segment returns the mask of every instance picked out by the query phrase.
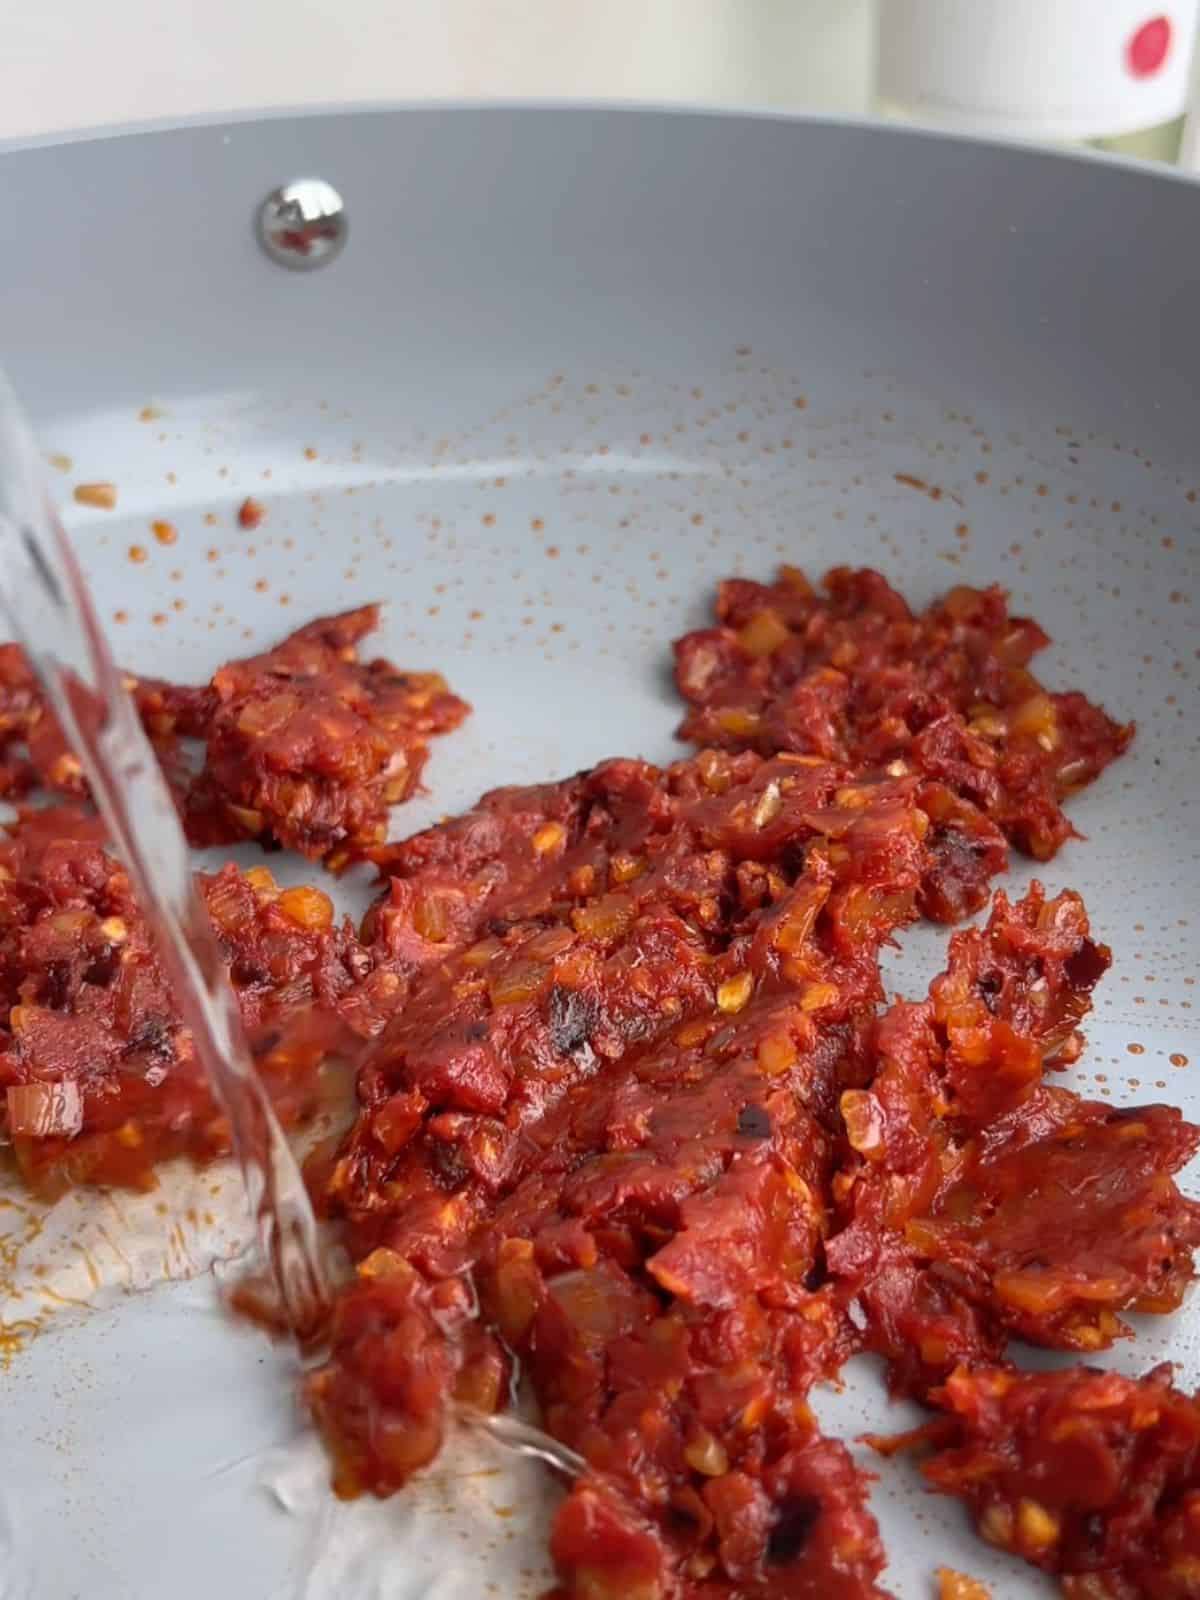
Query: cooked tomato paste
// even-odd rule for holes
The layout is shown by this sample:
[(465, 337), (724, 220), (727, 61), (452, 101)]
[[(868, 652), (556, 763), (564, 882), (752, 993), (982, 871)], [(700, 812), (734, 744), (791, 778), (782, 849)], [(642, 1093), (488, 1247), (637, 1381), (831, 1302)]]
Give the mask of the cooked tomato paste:
[[(0, 986), (5, 1026), (0, 1032), (0, 1121), (29, 1185), (50, 1196), (72, 1183), (150, 1187), (156, 1164), (175, 1154), (206, 1160), (229, 1151), (229, 1129), (215, 1105), (162, 977), (126, 874), (97, 841), (97, 825), (76, 813), (41, 811), (32, 813), (0, 847)], [(278, 889), (265, 868), (242, 873), (232, 866), (200, 880), (209, 913), (227, 958), (259, 1066), (284, 1121), (293, 1122), (313, 1104), (317, 1069), (325, 1055), (349, 1036), (337, 1005), (363, 978), (370, 961), (347, 924), (337, 923), (329, 897), (317, 888)]]
[(1010, 616), (1002, 589), (956, 588), (919, 614), (874, 570), (834, 568), (817, 591), (797, 568), (785, 566), (770, 586), (735, 578), (719, 585), (715, 626), (689, 634), (675, 643), (676, 681), (691, 708), (680, 732), (696, 744), (771, 752), (786, 750), (814, 753), (865, 771), (913, 772), (943, 791), (932, 808), (931, 866), (923, 890), (923, 908), (928, 916), (951, 922), (985, 903), (988, 880), (1004, 865), (1003, 836), (1038, 860), (1050, 859), (1073, 832), (1061, 801), (1097, 776), (1128, 745), (1134, 729), (1115, 722), (1078, 692), (1049, 693), (1028, 669), (1031, 658), (1050, 641), (1035, 621)]
[(1056, 1372), (1022, 1373), (1006, 1366), (956, 1370), (934, 1397), (952, 1421), (941, 1448), (923, 1464), (931, 1487), (964, 1500), (986, 1541), (1060, 1577), (1069, 1600), (1193, 1600), (1200, 1591), (1200, 1401), (1175, 1389), (1170, 1365), (1163, 1365), (1138, 1380), (1084, 1366)]
[[(504, 1354), (515, 1353), (532, 1379), (549, 1430), (584, 1456), (590, 1468), (559, 1514), (553, 1546), (570, 1594), (714, 1594), (872, 1595), (882, 1557), (860, 1479), (840, 1444), (821, 1438), (804, 1400), (814, 1380), (839, 1366), (854, 1333), (822, 1267), (842, 1084), (862, 1079), (879, 990), (878, 945), (914, 914), (928, 827), (912, 778), (852, 784), (840, 770), (808, 757), (705, 754), (667, 771), (616, 761), (563, 785), (489, 795), (477, 811), (392, 851), (393, 886), (378, 915), (423, 968), (408, 1003), (370, 1049), (360, 1075), (361, 1115), (347, 1142), (312, 1173), (326, 1210), (343, 1217), (360, 1278), (339, 1307), (332, 1361), (310, 1381), (310, 1398), (334, 1451), (341, 1491), (391, 1491), (439, 1447), (450, 1395), (492, 1407), (506, 1398)], [(465, 1341), (478, 1302), (494, 1342)], [(430, 960), (429, 923), (444, 940), (470, 940)]]
[(211, 682), (209, 714), (198, 731), (206, 744), (203, 768), (187, 792), (185, 818), (194, 844), (218, 844), (248, 838), (293, 849), (336, 870), (385, 840), (388, 806), (412, 795), (429, 752), (428, 739), (457, 727), (469, 710), (438, 674), (403, 672), (384, 659), (360, 662), (357, 644), (378, 625), (378, 606), (368, 607), (311, 623), (265, 654), (221, 667)]
[[(194, 691), (141, 681), (135, 691), (196, 843), (252, 838), (326, 863), (374, 860), (384, 885), (356, 934), (315, 887), (281, 890), (261, 867), (203, 880), (266, 1080), (289, 1121), (307, 1109), (324, 1055), (361, 1043), (354, 1124), (308, 1162), (308, 1183), (356, 1268), (335, 1306), (327, 1358), (305, 1381), (341, 1495), (393, 1493), (438, 1454), (456, 1409), (502, 1409), (519, 1371), (532, 1385), (546, 1429), (585, 1463), (557, 1512), (551, 1541), (562, 1600), (880, 1600), (884, 1557), (861, 1469), (809, 1410), (810, 1391), (858, 1350), (884, 1357), (893, 1387), (928, 1404), (935, 1420), (916, 1432), (930, 1486), (965, 1499), (986, 1538), (1059, 1576), (1073, 1600), (1200, 1596), (1200, 1423), (1164, 1369), (1136, 1382), (1082, 1367), (1028, 1375), (1009, 1363), (1021, 1343), (1091, 1354), (1128, 1332), (1125, 1313), (1172, 1311), (1192, 1276), (1200, 1210), (1174, 1183), (1200, 1137), (1171, 1107), (1117, 1108), (1083, 1099), (1067, 1085), (1093, 990), (1110, 963), (1076, 894), (997, 896), (987, 926), (958, 933), (925, 1001), (884, 1003), (879, 951), (917, 915), (950, 922), (982, 906), (1010, 843), (1044, 860), (1072, 833), (1061, 803), (1123, 750), (1133, 734), (1077, 693), (1049, 693), (1028, 669), (1047, 637), (994, 590), (957, 589), (918, 615), (874, 572), (835, 569), (819, 594), (787, 567), (774, 584), (722, 584), (716, 626), (677, 642), (677, 673), (698, 754), (667, 768), (615, 759), (561, 782), (492, 791), (473, 810), (396, 844), (384, 844), (387, 805), (413, 791), (431, 738), (466, 714), (440, 678), (358, 660), (375, 608), (317, 622)], [(164, 1155), (214, 1155), (228, 1143), (165, 990), (126, 881), (85, 812), (24, 812), (0, 853), (0, 1074), (6, 1131), (32, 1184), (146, 1183)], [(0, 788), (83, 790), (17, 653), (0, 654)], [(979, 1594), (973, 1579), (942, 1569), (945, 1596)], [(198, 774), (182, 761), (188, 739), (204, 744)]]
[[(293, 849), (336, 870), (384, 841), (389, 806), (412, 795), (429, 754), (429, 738), (456, 728), (469, 711), (437, 673), (403, 672), (382, 658), (361, 663), (357, 645), (377, 626), (379, 606), (366, 606), (339, 616), (315, 620), (260, 656), (223, 665), (209, 684), (194, 689), (128, 675), (126, 682), (180, 804), (190, 839), (197, 846), (228, 844), (245, 839)], [(0, 646), (0, 798), (19, 798), (38, 788), (82, 796), (85, 788), (79, 761), (68, 749), (56, 719), (46, 706), (21, 649), (12, 644)], [(194, 776), (187, 766), (182, 740), (203, 741), (203, 766)]]
[[(46, 704), (20, 645), (0, 644), (0, 799), (20, 800), (39, 788), (65, 795), (83, 795), (85, 789), (80, 761), (68, 748), (59, 723)], [(147, 733), (171, 781), (177, 785), (184, 780), (179, 739), (199, 734), (207, 714), (208, 698), (205, 692), (172, 686), (157, 680), (126, 675), (125, 684), (138, 708)]]
[(841, 1105), (851, 1156), (833, 1180), (845, 1225), (828, 1241), (827, 1258), (833, 1275), (854, 1291), (865, 1315), (864, 1344), (888, 1358), (894, 1385), (921, 1397), (959, 1363), (995, 1360), (1012, 1336), (1055, 1349), (1096, 1351), (1125, 1331), (1121, 1310), (1172, 1310), (1192, 1277), (1192, 1251), (1200, 1242), (1200, 1205), (1182, 1197), (1171, 1177), (1200, 1146), (1200, 1132), (1165, 1105), (1123, 1109), (1086, 1100), (1045, 1078), (1046, 1070), (1075, 1059), (1081, 1046), (1076, 1026), (1090, 1005), (1090, 991), (1109, 963), (1108, 951), (1092, 941), (1081, 901), (1069, 892), (1047, 903), (1038, 885), (1015, 907), (1000, 893), (987, 929), (962, 932), (951, 939), (949, 966), (924, 1005), (896, 1004), (879, 1021), (874, 1079), (844, 1094)]

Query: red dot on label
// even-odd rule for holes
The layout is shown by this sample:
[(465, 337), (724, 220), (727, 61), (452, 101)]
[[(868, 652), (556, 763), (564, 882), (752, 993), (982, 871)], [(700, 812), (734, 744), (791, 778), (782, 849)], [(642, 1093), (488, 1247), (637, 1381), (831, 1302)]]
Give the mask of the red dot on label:
[(1172, 36), (1170, 19), (1162, 14), (1143, 23), (1131, 37), (1126, 47), (1126, 58), (1128, 69), (1134, 77), (1143, 78), (1153, 76), (1161, 69), (1169, 54)]

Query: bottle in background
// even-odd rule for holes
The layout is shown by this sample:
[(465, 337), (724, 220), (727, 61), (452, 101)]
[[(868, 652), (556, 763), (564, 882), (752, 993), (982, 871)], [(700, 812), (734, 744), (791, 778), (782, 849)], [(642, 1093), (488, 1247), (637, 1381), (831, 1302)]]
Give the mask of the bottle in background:
[(1057, 142), (1090, 143), (1142, 157), (1175, 160), (1188, 99), (1200, 0), (898, 0), (880, 0), (877, 79), (880, 109), (888, 114), (947, 128)]

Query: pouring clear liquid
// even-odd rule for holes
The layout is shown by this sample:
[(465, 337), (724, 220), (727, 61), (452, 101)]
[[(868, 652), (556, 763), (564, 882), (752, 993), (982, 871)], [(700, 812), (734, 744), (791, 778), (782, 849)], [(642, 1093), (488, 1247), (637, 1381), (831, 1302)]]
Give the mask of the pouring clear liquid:
[[(13, 390), (0, 372), (0, 607), (75, 751), (113, 845), (127, 869), (161, 964), (216, 1098), (230, 1122), (233, 1145), (283, 1320), (302, 1341), (312, 1340), (327, 1323), (331, 1300), (314, 1213), (301, 1174), (251, 1058), (236, 998), (194, 879), (187, 843), (161, 769), (113, 660), (85, 579), (46, 487), (41, 456)], [(458, 1407), (459, 1422), (486, 1432), (502, 1449), (539, 1459), (569, 1478), (584, 1470), (584, 1459), (535, 1427), (512, 1416), (494, 1416)]]
[(95, 803), (126, 869), (200, 1062), (228, 1122), (263, 1252), (287, 1324), (302, 1338), (311, 1337), (325, 1321), (330, 1299), (313, 1212), (299, 1169), (251, 1059), (236, 1000), (193, 876), (188, 847), (165, 780), (110, 652), (87, 585), (46, 488), (42, 463), (31, 430), (7, 381), (0, 374), (0, 606), (81, 763)]

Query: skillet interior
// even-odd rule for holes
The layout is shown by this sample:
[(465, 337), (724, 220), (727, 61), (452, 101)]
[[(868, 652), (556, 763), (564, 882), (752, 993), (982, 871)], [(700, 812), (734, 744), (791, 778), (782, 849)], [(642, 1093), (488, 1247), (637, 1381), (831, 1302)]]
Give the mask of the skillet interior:
[[(782, 557), (816, 572), (837, 561), (877, 565), (915, 602), (958, 582), (1002, 581), (1055, 638), (1043, 672), (1053, 686), (1079, 686), (1140, 728), (1132, 752), (1071, 807), (1082, 834), (1042, 874), (1050, 887), (1077, 886), (1114, 957), (1076, 1074), (1086, 1092), (1121, 1100), (1167, 1099), (1198, 1115), (1200, 1049), (1192, 953), (1200, 880), (1196, 840), (1200, 568), (1191, 386), (1200, 358), (1190, 291), (1200, 225), (1194, 186), (1167, 175), (920, 135), (782, 119), (624, 111), (498, 109), (379, 112), (206, 126), (14, 151), (0, 161), (5, 214), (21, 219), (6, 245), (4, 357), (37, 413), (47, 447), (73, 460), (62, 485), (107, 478), (119, 487), (116, 513), (70, 506), (72, 526), (124, 661), (183, 680), (321, 613), (377, 597), (389, 601), (381, 648), (406, 665), (440, 667), (476, 713), (430, 762), (430, 795), (396, 816), (403, 831), (470, 802), (485, 786), (564, 773), (611, 753), (670, 757), (678, 711), (666, 674), (666, 641), (704, 616), (714, 580), (734, 570), (761, 577)], [(176, 1594), (292, 1592), (303, 1530), (282, 1530), (242, 1479), (200, 1490), (214, 1463), (252, 1454), (284, 1427), (285, 1393), (266, 1394), (257, 1343), (171, 1296), (130, 1303), (105, 1326), (112, 1371), (85, 1328), (38, 1341), (10, 1367), (0, 1481), (32, 1592), (113, 1594), (155, 1593), (171, 1525)], [(303, 172), (330, 179), (346, 196), (352, 236), (338, 263), (313, 275), (282, 273), (258, 252), (249, 222), (268, 189)], [(1016, 1593), (1041, 1591), (963, 1534), (957, 1515), (892, 1473), (876, 1495), (899, 1595), (925, 1594), (932, 1546), (912, 1538), (914, 1506), (944, 1559)], [(1169, 1355), (1199, 1377), (1188, 1311), (1113, 1358), (1130, 1371)], [(944, 936), (913, 929), (889, 968), (896, 985), (919, 994)], [(423, 1575), (386, 1593), (477, 1593), (425, 1535)], [(824, 1405), (838, 1432), (881, 1420), (873, 1378)], [(74, 1550), (44, 1534), (66, 1496), (83, 1530)], [(248, 493), (268, 507), (261, 530), (239, 531), (234, 512)], [(205, 1511), (187, 1532), (162, 1520), (181, 1494)], [(178, 542), (156, 547), (150, 519), (173, 522)], [(942, 490), (936, 499), (896, 480), (900, 473)]]

